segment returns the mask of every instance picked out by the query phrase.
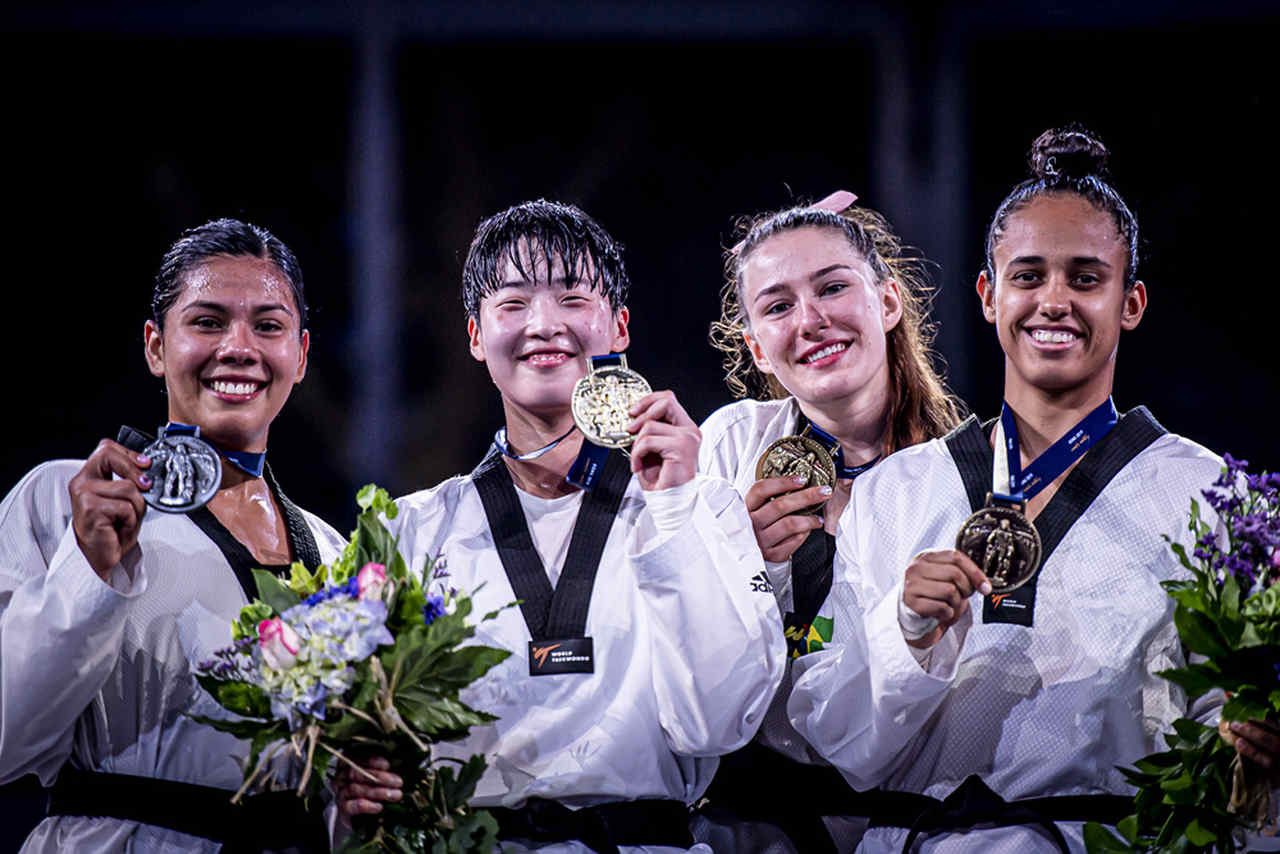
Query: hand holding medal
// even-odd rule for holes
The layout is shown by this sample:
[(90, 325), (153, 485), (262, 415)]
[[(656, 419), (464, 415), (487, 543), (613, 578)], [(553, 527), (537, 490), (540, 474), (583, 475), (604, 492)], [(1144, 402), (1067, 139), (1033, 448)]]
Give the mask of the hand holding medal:
[(120, 564), (125, 555), (136, 546), (141, 521), (146, 509), (142, 494), (154, 484), (147, 471), (152, 462), (144, 455), (140, 455), (111, 440), (104, 439), (69, 483), (72, 511), (72, 524), (79, 548), (95, 572), (106, 581), (113, 567)]

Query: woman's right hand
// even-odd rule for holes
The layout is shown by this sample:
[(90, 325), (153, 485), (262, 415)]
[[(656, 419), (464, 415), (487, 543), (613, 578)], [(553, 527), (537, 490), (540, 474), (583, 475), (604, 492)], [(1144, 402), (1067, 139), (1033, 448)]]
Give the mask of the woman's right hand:
[(106, 581), (110, 572), (137, 543), (141, 521), (147, 507), (141, 491), (150, 487), (151, 482), (145, 471), (151, 460), (111, 440), (103, 439), (81, 469), (69, 482), (74, 530), (79, 548), (95, 572)]
[(823, 526), (823, 519), (820, 515), (799, 513), (804, 509), (827, 502), (831, 495), (831, 488), (818, 486), (800, 489), (806, 482), (804, 477), (781, 476), (756, 481), (749, 489), (744, 498), (750, 516), (757, 541), (765, 561), (782, 562), (788, 560), (813, 530)]
[(940, 549), (923, 552), (915, 556), (904, 574), (903, 602), (910, 611), (921, 618), (936, 621), (936, 626), (922, 636), (907, 638), (907, 643), (921, 649), (931, 647), (939, 641), (947, 629), (961, 618), (969, 609), (969, 599), (976, 589), (985, 595), (991, 592), (991, 586), (985, 575), (968, 555), (954, 549)]
[(361, 772), (346, 767), (336, 776), (334, 787), (338, 808), (341, 813), (348, 816), (379, 813), (383, 810), (382, 802), (399, 802), (403, 795), (401, 788), (403, 781), (399, 776), (389, 771), (391, 763), (383, 757), (373, 757), (359, 763)]

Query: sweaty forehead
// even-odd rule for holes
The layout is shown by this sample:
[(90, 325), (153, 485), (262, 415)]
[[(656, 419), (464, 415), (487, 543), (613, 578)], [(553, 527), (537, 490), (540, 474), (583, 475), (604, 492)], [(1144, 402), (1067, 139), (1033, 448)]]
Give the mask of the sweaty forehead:
[(270, 260), (249, 256), (214, 256), (193, 267), (182, 276), (183, 288), (177, 302), (183, 304), (193, 301), (214, 300), (220, 301), (233, 300), (254, 303), (278, 303), (296, 311), (292, 289), (283, 272)]

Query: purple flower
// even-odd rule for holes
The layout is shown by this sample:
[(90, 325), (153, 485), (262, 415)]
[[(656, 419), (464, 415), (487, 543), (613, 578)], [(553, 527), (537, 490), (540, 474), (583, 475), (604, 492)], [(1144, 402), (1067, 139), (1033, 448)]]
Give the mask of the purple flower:
[(437, 594), (432, 594), (427, 597), (426, 602), (423, 608), (423, 613), (425, 624), (430, 626), (436, 619), (447, 614), (444, 598)]

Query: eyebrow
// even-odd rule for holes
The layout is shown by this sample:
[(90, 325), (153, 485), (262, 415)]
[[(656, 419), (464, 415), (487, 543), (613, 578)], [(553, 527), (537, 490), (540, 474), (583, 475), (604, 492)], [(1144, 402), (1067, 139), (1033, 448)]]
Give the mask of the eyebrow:
[[(1070, 260), (1071, 264), (1078, 266), (1085, 265), (1096, 265), (1110, 269), (1112, 265), (1098, 257), (1094, 256), (1073, 256)], [(1042, 256), (1019, 256), (1009, 261), (1010, 265), (1025, 264), (1044, 264), (1046, 259)]]
[[(187, 311), (193, 309), (217, 311), (224, 313), (228, 312), (226, 305), (212, 301), (197, 301), (185, 305), (182, 310)], [(293, 312), (287, 305), (279, 303), (271, 303), (253, 307), (253, 312), (257, 314), (267, 313), (273, 311), (281, 311), (292, 316)]]
[[(852, 267), (846, 264), (840, 263), (836, 263), (820, 269), (813, 272), (808, 275), (808, 279), (812, 281), (816, 280), (834, 271), (843, 269), (853, 271)], [(752, 302), (758, 302), (761, 298), (786, 289), (788, 286), (784, 283), (776, 283), (760, 290)]]

